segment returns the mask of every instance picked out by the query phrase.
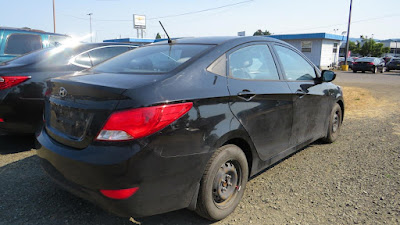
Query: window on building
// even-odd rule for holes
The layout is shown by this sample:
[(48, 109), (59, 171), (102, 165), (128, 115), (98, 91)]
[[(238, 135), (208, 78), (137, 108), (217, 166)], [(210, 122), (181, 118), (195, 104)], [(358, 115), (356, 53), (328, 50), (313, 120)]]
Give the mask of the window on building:
[(338, 43), (334, 43), (333, 46), (333, 53), (337, 53), (338, 49)]
[(304, 52), (311, 52), (312, 50), (312, 41), (302, 41), (301, 44), (301, 51)]

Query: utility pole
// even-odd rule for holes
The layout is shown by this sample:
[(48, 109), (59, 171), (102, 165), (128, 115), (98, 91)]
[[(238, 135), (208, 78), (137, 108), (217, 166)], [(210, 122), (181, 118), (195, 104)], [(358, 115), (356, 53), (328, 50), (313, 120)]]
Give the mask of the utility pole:
[(55, 0), (53, 0), (53, 23), (54, 33), (56, 33), (56, 26), (55, 11)]
[(345, 54), (344, 65), (348, 66), (347, 61), (347, 57), (349, 50), (349, 40), (350, 30), (351, 20), (352, 4), (352, 0), (350, 0), (350, 4), (349, 17), (348, 24), (347, 37), (346, 50)]
[(92, 37), (92, 21), (91, 16), (94, 14), (92, 13), (90, 13), (86, 15), (89, 15), (90, 19), (90, 34), (91, 42), (93, 42)]

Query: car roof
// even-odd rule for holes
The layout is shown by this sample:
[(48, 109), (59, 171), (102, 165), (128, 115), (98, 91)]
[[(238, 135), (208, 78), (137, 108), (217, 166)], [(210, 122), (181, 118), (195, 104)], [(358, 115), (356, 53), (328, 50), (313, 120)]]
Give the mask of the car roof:
[(28, 27), (19, 28), (11, 27), (4, 27), (0, 26), (0, 30), (5, 30), (18, 31), (22, 31), (36, 33), (51, 35), (62, 36), (68, 36), (68, 35), (56, 33), (48, 32), (41, 30), (36, 29), (32, 29)]
[[(280, 42), (284, 43), (284, 42), (274, 38), (272, 38), (265, 36), (212, 36), (208, 37), (192, 37), (182, 38), (172, 39), (173, 43), (176, 44), (205, 44), (216, 45), (220, 45), (229, 41), (240, 41), (244, 42), (255, 41), (271, 41)], [(152, 45), (164, 44), (169, 43), (166, 41), (163, 41), (155, 43)]]

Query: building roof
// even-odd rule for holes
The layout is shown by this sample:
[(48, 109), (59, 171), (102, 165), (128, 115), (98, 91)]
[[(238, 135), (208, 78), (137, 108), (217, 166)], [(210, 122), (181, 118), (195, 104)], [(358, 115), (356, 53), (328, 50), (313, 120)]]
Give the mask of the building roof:
[(268, 37), (270, 37), (282, 40), (289, 40), (308, 39), (322, 39), (339, 40), (341, 41), (346, 40), (346, 37), (344, 36), (332, 34), (324, 33), (307, 33), (305, 34), (290, 34), (272, 35), (268, 35)]

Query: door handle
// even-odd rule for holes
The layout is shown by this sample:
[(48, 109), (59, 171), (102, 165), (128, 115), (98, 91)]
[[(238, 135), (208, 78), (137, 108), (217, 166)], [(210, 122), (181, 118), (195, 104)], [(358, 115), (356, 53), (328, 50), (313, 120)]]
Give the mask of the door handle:
[(245, 89), (243, 90), (237, 94), (239, 98), (244, 99), (242, 100), (249, 101), (251, 100), (257, 95), (249, 90)]

